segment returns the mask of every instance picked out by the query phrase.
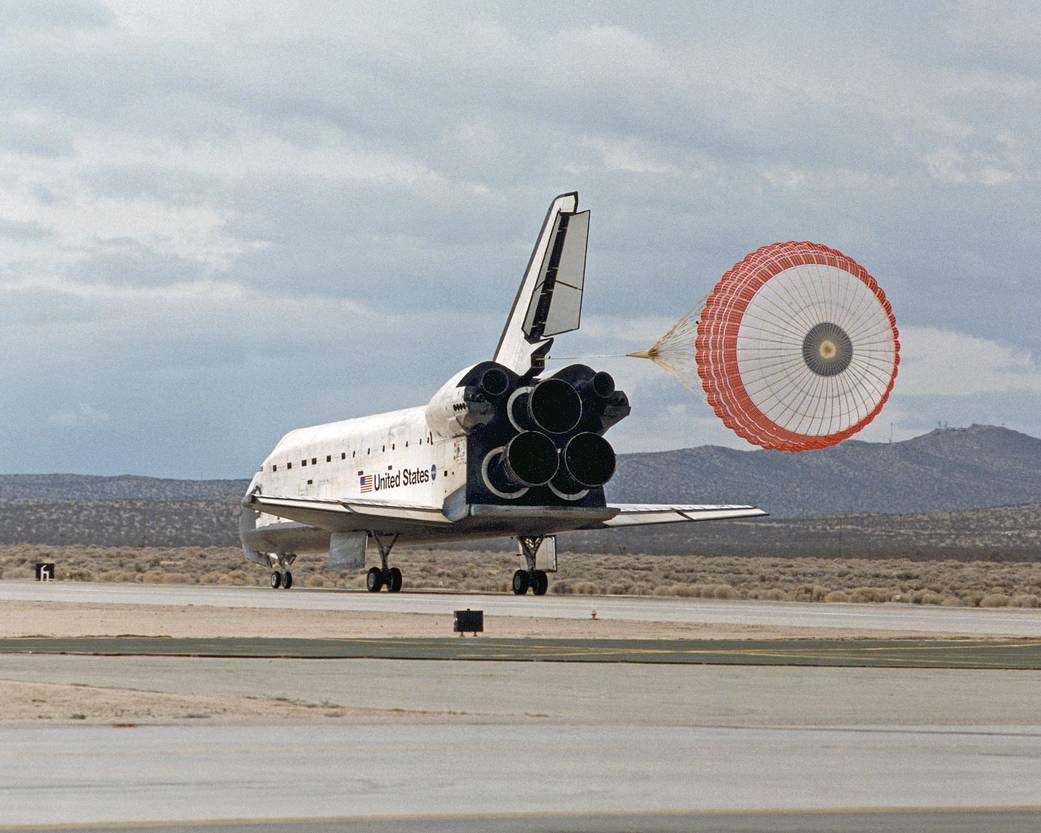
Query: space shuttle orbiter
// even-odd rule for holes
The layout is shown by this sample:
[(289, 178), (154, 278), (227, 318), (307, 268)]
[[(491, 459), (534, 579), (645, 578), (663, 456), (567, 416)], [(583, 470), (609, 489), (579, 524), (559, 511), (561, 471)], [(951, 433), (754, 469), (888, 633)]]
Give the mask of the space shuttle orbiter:
[(400, 591), (403, 574), (388, 559), (395, 543), (431, 543), (494, 537), (515, 537), (525, 564), (513, 574), (513, 592), (543, 594), (548, 588), (547, 569), (556, 569), (556, 532), (758, 516), (764, 511), (745, 505), (640, 505), (607, 503), (603, 488), (615, 472), (615, 452), (603, 435), (630, 412), (630, 402), (608, 373), (577, 363), (547, 376), (544, 361), (555, 337), (580, 327), (590, 213), (578, 211), (577, 192), (556, 196), (549, 208), (494, 355), (453, 375), (424, 406), (295, 430), (285, 435), (263, 461), (242, 501), (240, 536), (246, 558), (272, 569), (272, 587), (292, 586), (291, 566), (298, 552), (328, 551), (333, 567), (362, 569), (370, 541), (380, 553), (380, 564), (367, 571), (368, 590)]

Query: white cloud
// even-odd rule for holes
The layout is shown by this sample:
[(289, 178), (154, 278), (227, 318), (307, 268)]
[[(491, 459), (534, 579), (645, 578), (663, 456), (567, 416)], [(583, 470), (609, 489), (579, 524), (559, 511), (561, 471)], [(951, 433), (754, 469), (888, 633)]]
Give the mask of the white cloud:
[(1021, 176), (1004, 166), (999, 160), (980, 154), (966, 154), (954, 147), (943, 147), (926, 154), (925, 160), (930, 176), (943, 182), (962, 184), (975, 184), (987, 186), (1003, 185), (1017, 181)]
[(679, 175), (681, 172), (680, 167), (657, 158), (654, 151), (633, 140), (611, 140), (602, 138), (585, 140), (585, 144), (598, 152), (601, 157), (603, 166), (609, 171), (644, 174)]
[[(58, 272), (82, 260), (110, 240), (132, 240), (159, 253), (197, 262), (210, 270), (226, 270), (236, 258), (263, 245), (259, 242), (239, 240), (224, 231), (227, 214), (210, 205), (176, 206), (155, 199), (98, 197), (80, 185), (71, 186), (67, 201), (52, 203), (39, 199), (35, 189), (53, 187), (68, 177), (68, 170), (47, 175), (48, 164), (29, 164), (13, 188), (0, 187), (0, 200), (5, 206), (5, 217), (24, 223), (34, 223), (52, 233), (60, 244), (42, 240), (30, 248), (26, 243), (18, 249), (0, 253), (0, 263), (23, 263), (31, 255), (27, 271), (33, 274)], [(63, 160), (53, 167), (75, 166), (75, 161)], [(8, 160), (0, 153), (0, 163)]]
[(671, 316), (632, 316), (601, 314), (583, 316), (580, 338), (584, 341), (594, 341), (604, 349), (624, 349), (626, 353), (638, 349), (645, 349), (651, 346), (674, 325), (675, 319)]
[[(123, 471), (235, 472), (254, 462), (254, 448), (230, 460), (228, 424), (266, 425), (272, 433), (299, 422), (415, 403), (459, 366), (489, 356), (549, 197), (574, 188), (594, 213), (584, 331), (558, 340), (561, 355), (615, 354), (648, 347), (743, 253), (773, 240), (819, 239), (865, 261), (890, 293), (899, 319), (928, 325), (908, 328), (895, 404), (882, 418), (908, 425), (943, 399), (942, 419), (1005, 420), (985, 406), (1022, 396), (1021, 416), (1037, 410), (1040, 300), (1030, 269), (1040, 258), (1037, 125), (1036, 13), (1009, 7), (996, 17), (955, 6), (941, 14), (849, 7), (839, 24), (827, 14), (762, 5), (750, 27), (746, 10), (679, 4), (648, 14), (621, 3), (474, 6), (165, 2), (161, 0), (66, 0), (44, 12), (17, 12), (0, 56), (5, 91), (0, 106), (0, 369), (9, 431), (0, 440), (6, 465), (54, 467), (63, 424), (101, 419), (78, 403), (101, 403), (115, 418), (59, 462), (89, 470), (102, 453)], [(646, 361), (597, 358), (633, 396), (634, 416), (618, 428), (638, 448), (736, 441), (694, 393)], [(150, 455), (158, 424), (170, 444), (163, 457)], [(185, 456), (185, 436), (205, 449)]]
[(807, 171), (781, 167), (774, 167), (762, 171), (763, 178), (773, 186), (788, 189), (798, 189), (806, 185), (808, 178)]
[(896, 387), (905, 396), (961, 396), (996, 393), (1041, 392), (1041, 364), (1026, 347), (955, 331), (929, 327), (901, 327), (901, 365)]

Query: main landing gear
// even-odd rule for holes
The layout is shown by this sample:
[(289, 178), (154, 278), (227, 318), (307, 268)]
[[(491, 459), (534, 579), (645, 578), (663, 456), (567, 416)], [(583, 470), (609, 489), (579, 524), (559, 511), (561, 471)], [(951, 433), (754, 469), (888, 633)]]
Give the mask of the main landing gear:
[(548, 589), (548, 574), (543, 570), (536, 569), (536, 557), (544, 537), (522, 537), (518, 538), (526, 564), (526, 569), (519, 569), (514, 573), (512, 581), (512, 590), (515, 595), (525, 595), (530, 588), (533, 594), (537, 596), (545, 595)]
[(378, 592), (385, 586), (390, 593), (400, 592), (403, 582), (402, 572), (398, 567), (389, 568), (389, 554), (398, 537), (397, 533), (388, 541), (384, 541), (377, 532), (370, 535), (376, 543), (380, 553), (381, 567), (371, 567), (366, 576), (366, 587), (369, 592)]
[(271, 577), (271, 585), (272, 589), (291, 589), (294, 581), (292, 572), (288, 568), (296, 559), (296, 554), (278, 554), (269, 556), (273, 570)]

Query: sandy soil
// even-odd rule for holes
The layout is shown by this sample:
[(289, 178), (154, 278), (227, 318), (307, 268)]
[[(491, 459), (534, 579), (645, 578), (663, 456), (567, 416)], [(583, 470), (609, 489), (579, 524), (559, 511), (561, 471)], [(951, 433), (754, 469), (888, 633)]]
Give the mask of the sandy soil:
[(414, 720), (427, 718), (441, 720), (452, 716), (450, 712), (347, 707), (337, 703), (243, 696), (199, 696), (148, 690), (68, 684), (30, 683), (0, 679), (0, 721), (48, 720), (61, 721), (77, 720), (112, 723), (205, 719), (236, 720), (308, 720), (331, 718), (365, 721), (408, 718)]
[[(227, 608), (204, 606), (81, 604), (58, 602), (10, 602), (0, 610), (0, 638), (37, 636), (52, 637), (101, 636), (153, 636), (213, 638), (234, 637), (359, 638), (398, 637), (411, 638), (452, 635), (451, 615), (382, 612), (377, 617), (358, 611)], [(728, 624), (705, 624), (485, 616), (485, 632), (501, 638), (696, 639), (807, 638), (858, 639), (880, 637), (876, 630)], [(912, 631), (885, 631), (885, 638), (935, 638), (935, 634)]]
[[(550, 594), (665, 596), (718, 599), (753, 599), (795, 601), (905, 602), (966, 607), (987, 606), (1038, 607), (1041, 603), (1041, 562), (1001, 562), (913, 561), (907, 558), (865, 559), (832, 557), (658, 556), (625, 551), (602, 555), (568, 552), (561, 557), (561, 571), (551, 579)], [(244, 562), (240, 548), (0, 545), (0, 575), (4, 580), (32, 578), (35, 561), (56, 562), (60, 580), (156, 584), (267, 585), (269, 572)], [(395, 562), (405, 571), (407, 590), (509, 592), (510, 577), (519, 564), (516, 556), (505, 552), (457, 552), (399, 549), (395, 548)], [(326, 555), (302, 554), (293, 568), (298, 586), (364, 589), (365, 571), (330, 571)]]

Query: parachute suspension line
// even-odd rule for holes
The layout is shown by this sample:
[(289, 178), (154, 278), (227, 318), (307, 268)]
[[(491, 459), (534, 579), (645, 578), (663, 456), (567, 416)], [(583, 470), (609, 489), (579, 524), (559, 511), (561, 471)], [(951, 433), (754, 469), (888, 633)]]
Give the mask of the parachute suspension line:
[(629, 353), (628, 357), (648, 359), (682, 383), (687, 388), (694, 391), (700, 390), (700, 383), (695, 356), (695, 347), (700, 309), (700, 305), (681, 318), (650, 348), (646, 350)]

